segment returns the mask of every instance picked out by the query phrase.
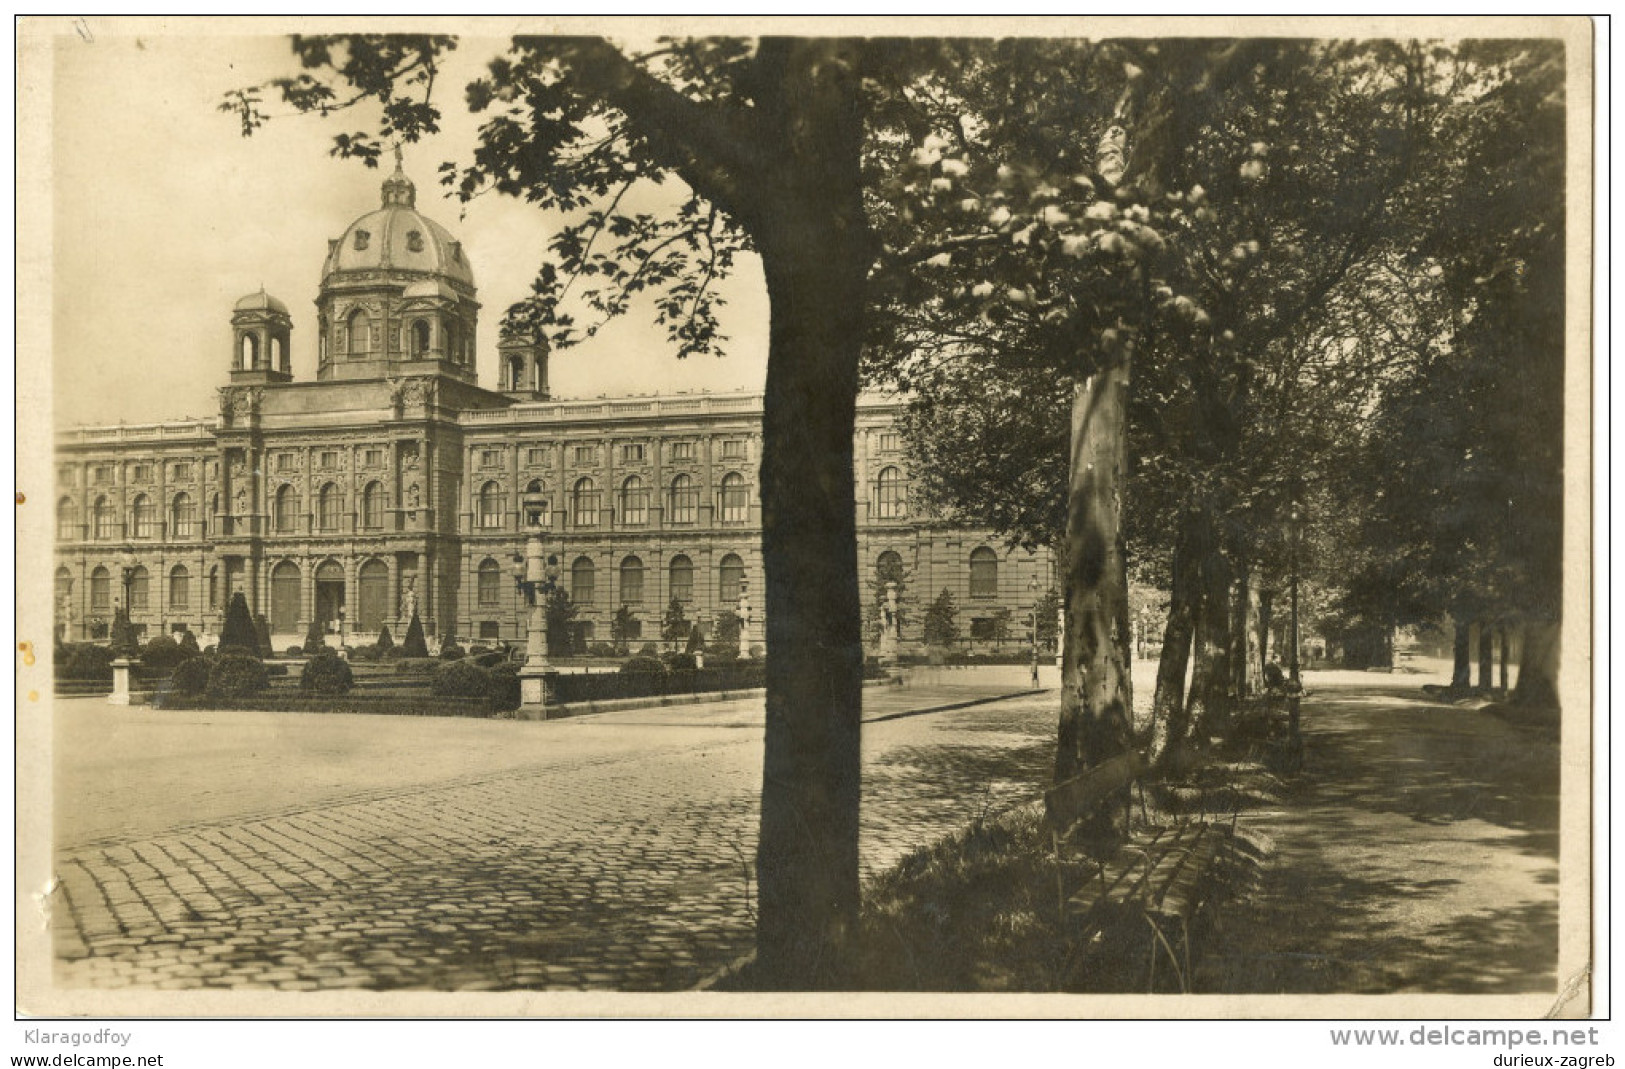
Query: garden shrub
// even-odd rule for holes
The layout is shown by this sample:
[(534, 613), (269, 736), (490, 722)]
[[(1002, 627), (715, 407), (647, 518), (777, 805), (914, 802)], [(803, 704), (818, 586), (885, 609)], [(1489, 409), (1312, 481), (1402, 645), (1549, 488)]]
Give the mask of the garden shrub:
[(244, 697), (263, 692), (269, 685), (268, 674), (265, 666), (259, 659), (248, 654), (233, 650), (222, 654), (213, 660), (208, 683), (208, 693), (213, 697)]
[(111, 681), (113, 674), (111, 663), (114, 656), (109, 648), (92, 643), (67, 646), (66, 656), (57, 661), (56, 670), (58, 677), (67, 680), (92, 681)]
[(193, 656), (198, 656), (201, 652), (196, 636), (188, 630), (181, 633), (178, 643), (181, 648)]
[(140, 657), (142, 668), (148, 672), (159, 673), (172, 671), (180, 664), (194, 656), (174, 640), (166, 636), (159, 635), (150, 640), (142, 651)]
[(388, 627), (384, 624), (381, 628), (374, 645), (381, 657), (382, 653), (395, 648), (395, 644)]
[(261, 661), (273, 657), (274, 651), (271, 643), (268, 619), (262, 614), (256, 614), (253, 620), (257, 643), (256, 647)]
[(477, 665), (464, 661), (442, 663), (434, 675), (432, 694), (441, 697), (483, 697), (489, 695), (491, 688), (490, 673)]
[(617, 656), (617, 651), (614, 646), (608, 643), (599, 642), (591, 645), (588, 652), (591, 656), (600, 657), (613, 657)]
[(336, 695), (347, 694), (353, 684), (353, 674), (349, 664), (330, 650), (309, 659), (304, 666), (300, 680), (300, 692), (307, 694)]
[(361, 663), (372, 663), (378, 659), (377, 649), (375, 645), (365, 645), (355, 648), (350, 655), (350, 661)]
[(659, 654), (658, 646), (653, 642), (644, 642), (639, 648), (636, 656), (642, 658), (657, 658)]
[(433, 675), (446, 663), (434, 658), (426, 658), (399, 658), (395, 660), (395, 673), (402, 675)]
[(306, 655), (306, 651), (303, 646), (296, 645), (285, 648), (284, 655), (288, 658), (292, 659), (302, 657)]
[(252, 652), (257, 648), (257, 640), (252, 617), (243, 594), (239, 592), (233, 594), (227, 610), (218, 644), (219, 650), (237, 649)]
[(467, 655), (463, 647), (454, 643), (442, 645), (439, 655), (440, 659), (447, 661), (463, 659)]
[(327, 648), (321, 624), (313, 619), (308, 626), (301, 652), (312, 656), (320, 654)]
[(212, 658), (200, 656), (183, 662), (175, 669), (170, 678), (170, 688), (172, 693), (188, 696), (200, 695), (207, 690), (212, 668)]
[(665, 665), (657, 657), (640, 655), (632, 658), (623, 663), (619, 669), (621, 673), (664, 673)]
[(401, 646), (401, 656), (421, 658), (430, 656), (421, 622), (415, 610)]
[(662, 660), (669, 671), (693, 671), (697, 666), (695, 654), (691, 652), (683, 653), (667, 653), (662, 656)]
[(473, 656), (477, 656), (491, 652), (492, 648), (483, 644), (476, 643), (468, 647), (468, 655)]
[(488, 693), (494, 709), (502, 711), (517, 709), (521, 703), (521, 686), (517, 668), (510, 665), (502, 665), (487, 671), (488, 681)]

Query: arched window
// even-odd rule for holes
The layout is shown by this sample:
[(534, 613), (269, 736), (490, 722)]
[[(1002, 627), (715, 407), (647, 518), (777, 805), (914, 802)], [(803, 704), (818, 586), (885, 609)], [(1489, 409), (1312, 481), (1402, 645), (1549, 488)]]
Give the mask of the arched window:
[(748, 516), (748, 494), (744, 477), (735, 471), (724, 476), (721, 485), (722, 522), (727, 523), (744, 523)]
[(428, 321), (421, 319), (413, 321), (411, 329), (412, 354), (417, 357), (421, 357), (429, 352), (431, 332)]
[(171, 537), (178, 539), (188, 539), (196, 536), (196, 509), (193, 501), (189, 494), (183, 492), (175, 495), (171, 504), (170, 517)]
[(168, 608), (171, 612), (184, 612), (190, 609), (190, 571), (183, 565), (175, 565), (169, 573)]
[(571, 500), (572, 526), (579, 528), (595, 526), (598, 521), (598, 497), (594, 482), (591, 478), (584, 477), (577, 481), (572, 489)]
[(325, 365), (329, 359), (329, 322), (324, 318), (319, 318), (317, 331), (318, 341), (318, 359), (320, 365)]
[(516, 391), (524, 389), (524, 362), (522, 357), (514, 356), (509, 359), (507, 367), (507, 381), (508, 389)]
[(646, 524), (649, 499), (648, 487), (640, 476), (632, 475), (622, 483), (620, 507), (621, 522), (626, 525), (639, 526)]
[(620, 565), (620, 603), (627, 606), (640, 605), (643, 601), (644, 564), (638, 556), (627, 556)]
[(153, 537), (154, 531), (155, 510), (151, 498), (143, 494), (136, 497), (132, 505), (132, 530), (131, 537), (145, 539)]
[(443, 325), (445, 357), (455, 363), (459, 362), (459, 346), (460, 336), (456, 320), (448, 320)]
[(347, 351), (353, 358), (365, 355), (368, 349), (369, 319), (362, 309), (357, 308), (351, 312), (346, 321)]
[(698, 492), (691, 477), (686, 474), (679, 474), (672, 480), (671, 487), (670, 519), (672, 523), (690, 524), (696, 522), (697, 514)]
[(477, 603), (483, 607), (492, 607), (499, 605), (501, 584), (501, 568), (497, 561), (491, 558), (487, 558), (479, 564), (477, 571)]
[(718, 601), (724, 607), (735, 605), (740, 595), (740, 588), (744, 575), (743, 561), (738, 555), (730, 553), (721, 558), (718, 565)]
[(876, 564), (877, 571), (880, 575), (888, 577), (899, 576), (903, 569), (903, 561), (900, 554), (891, 550), (886, 550), (878, 556)]
[(906, 493), (902, 472), (896, 466), (889, 466), (881, 470), (877, 478), (877, 514), (879, 518), (888, 519), (900, 518), (906, 515)]
[(385, 625), (389, 611), (389, 580), (387, 564), (375, 558), (363, 563), (358, 572), (358, 610), (357, 627), (364, 632), (377, 632)]
[(219, 590), (220, 573), (218, 565), (212, 565), (209, 570), (207, 578), (207, 606), (211, 611), (220, 607)]
[(584, 555), (577, 558), (572, 564), (570, 598), (576, 605), (591, 605), (595, 597), (595, 567), (591, 558)]
[(99, 496), (93, 504), (93, 524), (94, 538), (98, 540), (110, 540), (114, 538), (114, 512), (106, 496)]
[(271, 340), (271, 366), (276, 369), (285, 372), (289, 370), (288, 354), (282, 338), (274, 335)]
[[(383, 527), (383, 499), (384, 495), (382, 483), (375, 480), (365, 486), (362, 496), (362, 523), (365, 528), (375, 530)], [(362, 630), (374, 630), (363, 626)]]
[(146, 567), (138, 565), (130, 572), (129, 593), (130, 603), (129, 607), (131, 611), (146, 611), (149, 606), (150, 576)]
[(56, 570), (54, 580), (54, 587), (55, 593), (58, 598), (71, 595), (73, 581), (72, 574), (66, 566), (59, 566)]
[(502, 525), (503, 497), (500, 485), (495, 480), (484, 483), (479, 494), (479, 526), (484, 529), (499, 529)]
[(240, 370), (254, 370), (259, 364), (258, 339), (254, 334), (245, 333), (241, 336), (240, 355)]
[(291, 561), (283, 561), (274, 566), (271, 573), (271, 600), (270, 627), (272, 631), (282, 634), (297, 633), (301, 602), (301, 571), (298, 565)]
[(99, 566), (91, 572), (90, 583), (90, 605), (92, 612), (106, 612), (110, 610), (110, 574), (107, 568)]
[(680, 602), (689, 602), (693, 600), (693, 580), (694, 570), (692, 562), (687, 556), (680, 554), (672, 559), (669, 568), (669, 584), (670, 596)]
[(77, 539), (78, 535), (77, 526), (77, 511), (71, 497), (63, 497), (58, 502), (56, 511), (57, 537), (59, 541), (69, 541)]
[(273, 522), (275, 530), (279, 533), (293, 533), (296, 529), (299, 510), (299, 494), (292, 484), (285, 484), (277, 489), (273, 504)]
[(321, 487), (318, 497), (318, 525), (320, 530), (329, 532), (338, 530), (342, 501), (341, 493), (336, 483), (329, 482)]
[(995, 551), (987, 547), (980, 547), (970, 554), (970, 596), (977, 598), (989, 598), (996, 597), (998, 592), (998, 557)]

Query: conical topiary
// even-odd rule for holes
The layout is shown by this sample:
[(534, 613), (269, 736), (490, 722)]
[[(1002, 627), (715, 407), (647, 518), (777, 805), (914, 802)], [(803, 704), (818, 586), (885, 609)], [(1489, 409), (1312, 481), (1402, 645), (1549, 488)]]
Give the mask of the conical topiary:
[(387, 625), (383, 625), (376, 640), (375, 647), (379, 653), (394, 649), (395, 645), (394, 641)]
[(233, 594), (229, 603), (217, 648), (221, 652), (234, 648), (247, 653), (257, 655), (259, 644), (252, 617), (243, 594), (239, 592)]
[(405, 658), (425, 658), (429, 656), (423, 628), (416, 611), (414, 611), (405, 637), (402, 644), (402, 653)]
[(303, 645), (303, 652), (307, 655), (314, 656), (323, 652), (328, 648), (324, 637), (321, 623), (313, 618), (308, 628)]
[(261, 659), (270, 659), (273, 655), (273, 649), (271, 644), (269, 627), (267, 619), (263, 614), (256, 614), (253, 619), (254, 630), (256, 637), (256, 645), (254, 650)]

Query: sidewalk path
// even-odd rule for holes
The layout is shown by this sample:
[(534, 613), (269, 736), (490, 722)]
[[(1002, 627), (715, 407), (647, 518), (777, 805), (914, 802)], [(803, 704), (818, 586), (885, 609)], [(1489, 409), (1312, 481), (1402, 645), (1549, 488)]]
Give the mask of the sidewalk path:
[[(758, 818), (762, 714), (760, 700), (626, 712), (543, 723), (291, 714), (170, 712), (63, 701), (57, 706), (58, 890), (54, 913), (59, 982), (68, 987), (491, 990), (517, 988), (687, 989), (750, 948), (754, 889), (749, 879)], [(961, 826), (975, 815), (1036, 796), (1052, 755), (1053, 693), (929, 713), (920, 711), (994, 696), (983, 688), (891, 688), (867, 697), (862, 862), (868, 873)]]
[(1519, 993), (1556, 990), (1558, 814), (1558, 754), (1556, 744), (1476, 710), (1432, 702), (1414, 687), (1381, 689), (1370, 684), (1358, 689), (1327, 689), (1305, 700), (1306, 767), (1276, 811), (1243, 813), (1242, 826), (1270, 837), (1274, 852), (1250, 901), (1222, 910), (1219, 930), (1198, 971), (1196, 991), (1231, 993)]

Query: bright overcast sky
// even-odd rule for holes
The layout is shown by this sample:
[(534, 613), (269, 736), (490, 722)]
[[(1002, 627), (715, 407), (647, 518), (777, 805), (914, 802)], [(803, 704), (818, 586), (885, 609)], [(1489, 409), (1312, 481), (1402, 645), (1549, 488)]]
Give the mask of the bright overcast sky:
[[(53, 135), (53, 376), (57, 424), (137, 422), (216, 414), (215, 389), (226, 382), (233, 303), (262, 286), (293, 312), (293, 376), (303, 382), (315, 376), (315, 299), (328, 240), (339, 237), (354, 218), (379, 206), (379, 185), (388, 171), (328, 156), (331, 134), (363, 126), (359, 115), (340, 120), (295, 116), (271, 122), (250, 139), (241, 138), (235, 117), (217, 111), (224, 92), (296, 69), (286, 38), (138, 36), (90, 21), (90, 36), (59, 38), (55, 52)], [(494, 384), (497, 326), (506, 307), (526, 294), (554, 219), (506, 197), (482, 196), (466, 207), (442, 197), (435, 175), (441, 161), (467, 159), (479, 121), (462, 105), (462, 89), (502, 47), (501, 40), (464, 39), (441, 76), (436, 96), (447, 114), (441, 138), (406, 149), (406, 168), (417, 187), (417, 208), (461, 239), (473, 265), (481, 308), (477, 367), (482, 386)], [(766, 297), (753, 259), (729, 287), (723, 327), (731, 339), (728, 357), (676, 359), (645, 304), (589, 344), (553, 356), (550, 379), (556, 397), (573, 397), (696, 390), (760, 389), (766, 372)]]

